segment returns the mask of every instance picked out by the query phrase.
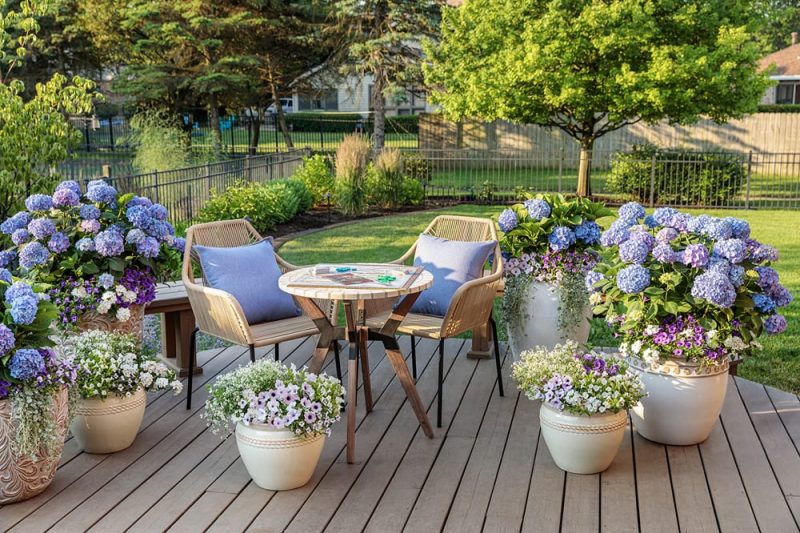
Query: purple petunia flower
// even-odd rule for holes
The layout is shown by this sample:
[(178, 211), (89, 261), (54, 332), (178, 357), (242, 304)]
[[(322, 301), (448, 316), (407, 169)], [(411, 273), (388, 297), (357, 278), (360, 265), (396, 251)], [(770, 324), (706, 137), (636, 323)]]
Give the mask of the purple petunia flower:
[(549, 217), (552, 211), (551, 207), (545, 200), (539, 199), (530, 199), (523, 202), (523, 204), (528, 213), (529, 217), (537, 221)]
[(777, 314), (773, 314), (768, 317), (764, 322), (764, 327), (768, 334), (777, 334), (781, 333), (787, 329), (787, 323), (785, 318), (781, 315)]
[(118, 232), (111, 229), (98, 233), (94, 240), (95, 250), (101, 255), (107, 257), (118, 256), (124, 252), (124, 244), (122, 235)]
[(703, 268), (708, 264), (710, 256), (707, 248), (702, 244), (691, 244), (684, 250), (682, 258), (683, 263), (694, 268)]
[(53, 252), (57, 254), (65, 252), (69, 248), (70, 244), (69, 238), (65, 234), (60, 232), (57, 232), (53, 234), (48, 242), (48, 248)]
[(622, 261), (626, 263), (634, 263), (641, 264), (645, 262), (649, 254), (649, 248), (645, 243), (633, 238), (619, 245), (619, 256)]
[(553, 229), (548, 237), (548, 241), (551, 249), (557, 251), (566, 250), (576, 242), (576, 235), (571, 229), (565, 226), (558, 226)]
[(637, 264), (633, 264), (623, 269), (618, 272), (616, 282), (619, 289), (626, 293), (631, 294), (640, 293), (650, 285), (650, 271), (641, 265)]
[(45, 361), (39, 350), (31, 349), (18, 349), (11, 358), (9, 362), (9, 368), (11, 376), (16, 379), (23, 381), (31, 379), (42, 373), (46, 372)]
[(54, 193), (52, 198), (53, 206), (58, 207), (73, 207), (80, 204), (80, 195), (72, 190), (65, 188), (61, 189), (57, 189)]
[(50, 256), (49, 252), (45, 246), (38, 242), (31, 242), (23, 247), (20, 251), (19, 256), (19, 261), (21, 266), (26, 269), (30, 269), (42, 264), (46, 263)]
[(14, 335), (12, 331), (4, 324), (0, 324), (0, 357), (1, 357), (8, 353), (15, 345), (16, 340)]
[[(505, 209), (498, 217), (498, 224), (501, 230), (506, 233), (517, 227), (518, 221), (516, 214), (512, 209)], [(138, 227), (137, 223), (132, 219), (129, 212), (128, 217), (131, 222)], [(144, 214), (147, 215), (147, 211), (143, 210)], [(136, 216), (138, 221), (138, 213)], [(149, 214), (148, 219), (149, 221)]]
[(43, 239), (53, 234), (56, 230), (54, 220), (47, 218), (38, 218), (31, 221), (28, 225), (27, 230), (37, 239)]
[(25, 204), (26, 208), (30, 211), (46, 211), (50, 210), (53, 205), (53, 201), (51, 197), (47, 195), (41, 194), (34, 194), (25, 199)]

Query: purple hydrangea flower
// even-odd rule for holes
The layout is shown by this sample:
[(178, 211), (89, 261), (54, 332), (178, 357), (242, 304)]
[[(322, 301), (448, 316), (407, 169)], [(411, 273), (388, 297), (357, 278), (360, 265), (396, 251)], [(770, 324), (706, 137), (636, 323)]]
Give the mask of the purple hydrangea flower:
[(749, 224), (747, 221), (738, 218), (730, 217), (726, 217), (724, 220), (729, 224), (732, 230), (732, 234), (733, 238), (744, 239), (749, 238), (751, 231)]
[(585, 279), (586, 287), (589, 292), (596, 292), (599, 290), (594, 287), (594, 285), (605, 278), (605, 277), (602, 273), (592, 270), (587, 273)]
[(709, 261), (707, 268), (708, 270), (712, 270), (727, 276), (730, 272), (731, 264), (729, 261), (719, 256), (712, 255)]
[(137, 228), (133, 228), (135, 229), (130, 230), (127, 235), (125, 239), (126, 243), (135, 245), (143, 241), (147, 236), (143, 230)]
[(137, 228), (145, 230), (153, 224), (153, 220), (147, 208), (140, 206), (135, 206), (131, 207), (128, 207), (126, 211), (126, 218)]
[(185, 238), (179, 237), (175, 237), (172, 243), (172, 247), (182, 253), (185, 251), (185, 246), (186, 242)]
[(618, 214), (619, 218), (624, 219), (634, 220), (635, 221), (644, 218), (646, 213), (644, 207), (640, 204), (636, 202), (630, 202), (623, 205), (619, 208)]
[(39, 299), (34, 295), (32, 296), (20, 296), (11, 300), (11, 309), (10, 311), (12, 319), (16, 324), (27, 325), (31, 324), (35, 319), (38, 309)]
[(601, 234), (600, 226), (593, 221), (585, 221), (574, 229), (576, 238), (586, 245), (591, 245), (599, 242)]
[(707, 248), (702, 244), (691, 244), (684, 250), (682, 258), (683, 263), (694, 268), (703, 268), (709, 263), (709, 253)]
[(167, 239), (167, 237), (174, 234), (174, 227), (170, 224), (163, 221), (153, 220), (153, 222), (147, 231), (151, 236), (163, 241)]
[(662, 243), (668, 243), (672, 241), (678, 237), (679, 233), (676, 229), (672, 228), (663, 228), (658, 232), (656, 236), (656, 240)]
[(669, 244), (659, 244), (653, 249), (652, 253), (654, 258), (659, 262), (663, 264), (671, 264), (679, 260), (679, 255), (675, 252)]
[(15, 345), (16, 340), (14, 335), (12, 331), (4, 324), (0, 324), (0, 356), (7, 354)]
[(576, 236), (574, 231), (565, 226), (558, 226), (553, 229), (548, 237), (548, 241), (551, 249), (557, 251), (566, 250), (576, 242)]
[(793, 301), (793, 297), (789, 291), (782, 285), (778, 284), (777, 286), (774, 286), (770, 289), (769, 294), (770, 298), (775, 302), (776, 306), (781, 307), (788, 305)]
[(767, 318), (764, 322), (764, 327), (768, 334), (777, 334), (781, 333), (787, 329), (787, 323), (785, 318), (781, 315), (777, 314), (773, 314)]
[(50, 210), (53, 205), (53, 201), (51, 197), (47, 195), (41, 194), (35, 194), (30, 196), (25, 200), (25, 204), (26, 208), (30, 211), (46, 211)]
[(135, 245), (137, 253), (147, 258), (154, 258), (158, 256), (160, 251), (160, 246), (158, 240), (152, 237), (147, 237)]
[(9, 284), (13, 283), (13, 278), (10, 271), (8, 269), (4, 268), (0, 268), (0, 281), (3, 281)]
[(760, 263), (768, 261), (777, 261), (779, 257), (778, 251), (773, 247), (753, 240), (746, 241), (748, 252), (750, 259), (753, 263)]
[(85, 233), (94, 234), (100, 231), (101, 225), (99, 221), (94, 219), (87, 220), (82, 220), (79, 225), (79, 229)]
[(550, 216), (552, 210), (550, 205), (545, 200), (539, 199), (532, 199), (522, 202), (529, 215), (533, 220), (541, 220)]
[(29, 241), (31, 236), (27, 229), (17, 229), (12, 233), (11, 238), (12, 242), (16, 245), (19, 246)]
[(723, 257), (732, 263), (737, 264), (745, 260), (746, 254), (746, 243), (740, 239), (733, 238), (729, 239), (726, 239), (716, 242), (713, 250), (716, 255)]
[(0, 226), (0, 230), (3, 234), (12, 235), (17, 230), (26, 228), (31, 219), (30, 214), (24, 211), (21, 211), (5, 220)]
[(102, 273), (98, 278), (98, 282), (100, 286), (107, 290), (111, 288), (114, 284), (115, 280), (113, 275), (106, 273)]
[(38, 242), (31, 242), (23, 247), (20, 251), (19, 256), (19, 261), (21, 266), (26, 269), (30, 269), (42, 264), (46, 263), (50, 256), (49, 252), (45, 246)]
[(38, 218), (31, 221), (28, 225), (27, 230), (37, 239), (43, 239), (53, 234), (56, 230), (54, 220), (47, 218)]
[(647, 227), (652, 229), (658, 227), (659, 225), (658, 221), (657, 221), (653, 215), (647, 215), (644, 219), (644, 223)]
[(168, 216), (168, 211), (166, 207), (160, 204), (156, 203), (147, 208), (149, 215), (153, 218), (157, 220), (166, 221)]
[(16, 258), (16, 252), (13, 250), (5, 250), (0, 252), (0, 267), (6, 267), (10, 265)]
[(57, 189), (54, 193), (52, 199), (53, 205), (56, 207), (71, 207), (79, 205), (80, 201), (80, 195), (69, 189), (65, 188), (63, 189)]
[(129, 207), (138, 206), (149, 207), (153, 204), (148, 198), (139, 196), (135, 196), (128, 202), (127, 206)]
[(95, 247), (94, 240), (87, 237), (79, 239), (76, 243), (76, 247), (79, 251), (84, 252), (88, 252), (95, 251)]
[(68, 190), (73, 192), (78, 195), (82, 193), (79, 185), (76, 181), (72, 180), (65, 180), (58, 184), (55, 190), (57, 191), (64, 190)]
[(649, 248), (645, 243), (635, 239), (631, 239), (619, 245), (619, 256), (622, 261), (626, 263), (634, 263), (641, 264), (645, 262), (649, 254)]
[(616, 282), (619, 289), (626, 293), (631, 294), (640, 293), (650, 285), (650, 271), (641, 265), (637, 264), (633, 264), (623, 269), (618, 272)]
[(755, 268), (755, 269), (759, 276), (758, 284), (763, 289), (767, 291), (779, 285), (779, 275), (772, 267), (761, 266)]
[(21, 281), (13, 283), (6, 291), (5, 296), (5, 301), (12, 304), (15, 299), (22, 298), (31, 297), (35, 298), (36, 296), (30, 285)]
[(757, 310), (761, 313), (766, 314), (774, 311), (777, 307), (775, 303), (770, 297), (765, 294), (761, 293), (757, 293), (752, 296), (753, 302)]
[(711, 303), (720, 307), (728, 308), (732, 306), (736, 298), (736, 289), (725, 274), (714, 271), (707, 271), (695, 278), (691, 291), (692, 296), (709, 301)]
[(11, 376), (16, 379), (23, 381), (35, 378), (39, 374), (46, 372), (45, 361), (43, 356), (37, 349), (18, 349), (11, 358), (9, 362), (9, 368)]
[(57, 232), (53, 234), (48, 242), (48, 248), (53, 252), (57, 254), (65, 252), (69, 248), (70, 244), (69, 238), (65, 234), (60, 232)]
[[(498, 217), (498, 224), (501, 230), (506, 233), (517, 227), (518, 221), (516, 214), (512, 209), (505, 209)], [(136, 222), (140, 221), (138, 212), (133, 214), (136, 221), (131, 217), (130, 209), (141, 209), (143, 216), (147, 216), (147, 220), (150, 220), (146, 210), (139, 208), (129, 208), (128, 217), (135, 226), (140, 227)]]
[(646, 226), (637, 225), (631, 228), (630, 239), (635, 240), (647, 246), (649, 252), (656, 244), (656, 240), (647, 230)]
[(89, 204), (83, 204), (80, 209), (80, 218), (84, 220), (97, 220), (101, 215), (100, 209), (93, 205)]
[(731, 239), (733, 232), (731, 224), (725, 220), (716, 218), (712, 218), (704, 224), (700, 229), (700, 233), (714, 240), (720, 240)]
[(743, 266), (737, 265), (732, 265), (728, 273), (728, 276), (731, 282), (735, 287), (739, 287), (744, 284), (744, 278), (745, 270)]
[(124, 244), (122, 235), (117, 231), (110, 229), (99, 233), (98, 233), (94, 240), (95, 248), (100, 255), (107, 257), (117, 256), (123, 253), (124, 249)]
[(115, 188), (109, 185), (102, 180), (94, 180), (89, 183), (87, 188), (86, 197), (93, 202), (100, 203), (112, 203), (116, 201), (117, 192)]
[(655, 210), (653, 214), (653, 218), (659, 225), (666, 226), (669, 222), (678, 212), (676, 209), (669, 207), (663, 207)]

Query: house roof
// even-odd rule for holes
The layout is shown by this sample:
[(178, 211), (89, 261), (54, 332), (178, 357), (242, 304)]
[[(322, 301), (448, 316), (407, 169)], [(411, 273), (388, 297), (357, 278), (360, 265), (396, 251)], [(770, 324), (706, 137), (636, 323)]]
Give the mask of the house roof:
[(774, 64), (777, 67), (771, 76), (800, 76), (800, 43), (798, 43), (768, 55), (760, 60), (760, 67), (763, 71)]

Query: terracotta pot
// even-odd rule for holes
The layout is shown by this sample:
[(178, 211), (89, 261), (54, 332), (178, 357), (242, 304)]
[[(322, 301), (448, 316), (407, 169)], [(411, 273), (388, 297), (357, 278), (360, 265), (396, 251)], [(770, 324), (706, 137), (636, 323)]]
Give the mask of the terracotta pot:
[(254, 482), (260, 487), (270, 490), (289, 490), (303, 486), (308, 482), (313, 474), (325, 443), (325, 434), (304, 438), (296, 436), (292, 431), (275, 429), (263, 424), (252, 424), (248, 426), (238, 422), (235, 434), (240, 455), (247, 470)]
[(595, 414), (590, 416), (575, 415), (559, 411), (543, 403), (540, 412), (540, 420), (542, 435), (557, 466), (565, 471), (578, 474), (594, 474), (606, 470), (613, 462), (623, 438), (627, 420), (627, 412)]
[(130, 317), (127, 321), (123, 322), (118, 321), (113, 313), (103, 315), (93, 311), (90, 311), (82, 315), (77, 324), (79, 331), (99, 330), (104, 331), (112, 331), (127, 334), (133, 334), (141, 343), (143, 336), (144, 305), (132, 305), (129, 307), (130, 313)]
[(507, 318), (509, 343), (514, 360), (519, 360), (521, 352), (541, 346), (552, 350), (557, 345), (571, 339), (582, 345), (588, 341), (590, 330), (591, 307), (587, 306), (575, 326), (566, 330), (559, 328), (558, 320), (561, 297), (561, 291), (557, 286), (546, 283), (533, 281), (529, 286), (518, 316)]
[(83, 450), (89, 453), (103, 454), (116, 452), (128, 448), (134, 442), (143, 419), (146, 405), (146, 392), (140, 388), (129, 397), (112, 396), (105, 399), (81, 399), (75, 410), (75, 415), (70, 425), (70, 431)]
[(61, 457), (63, 446), (63, 440), (66, 435), (68, 419), (68, 394), (66, 389), (62, 388), (56, 393), (52, 413), (53, 418), (57, 421), (59, 434), (61, 444), (48, 454), (43, 449), (36, 460), (15, 454), (12, 449), (12, 442), (17, 431), (16, 424), (12, 419), (11, 403), (8, 399), (0, 400), (0, 504), (7, 504), (22, 501), (38, 495), (48, 487), (54, 476)]
[(629, 356), (628, 361), (632, 370), (639, 374), (648, 394), (638, 405), (631, 410), (632, 422), (639, 434), (651, 441), (671, 445), (693, 445), (705, 441), (710, 434), (719, 415), (725, 398), (728, 382), (728, 361), (712, 366), (705, 366), (677, 361), (669, 361), (663, 365), (651, 366), (639, 358)]

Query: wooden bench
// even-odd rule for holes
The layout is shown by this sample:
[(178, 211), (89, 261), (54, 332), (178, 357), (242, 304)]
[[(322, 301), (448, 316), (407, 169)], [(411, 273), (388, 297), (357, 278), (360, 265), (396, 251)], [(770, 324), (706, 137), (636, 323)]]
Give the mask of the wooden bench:
[[(184, 376), (188, 373), (189, 361), (189, 345), (192, 331), (195, 326), (195, 320), (186, 291), (181, 281), (175, 281), (156, 285), (156, 299), (145, 307), (145, 314), (161, 314), (161, 352), (163, 361)], [(195, 374), (202, 373), (202, 368), (195, 366)]]

